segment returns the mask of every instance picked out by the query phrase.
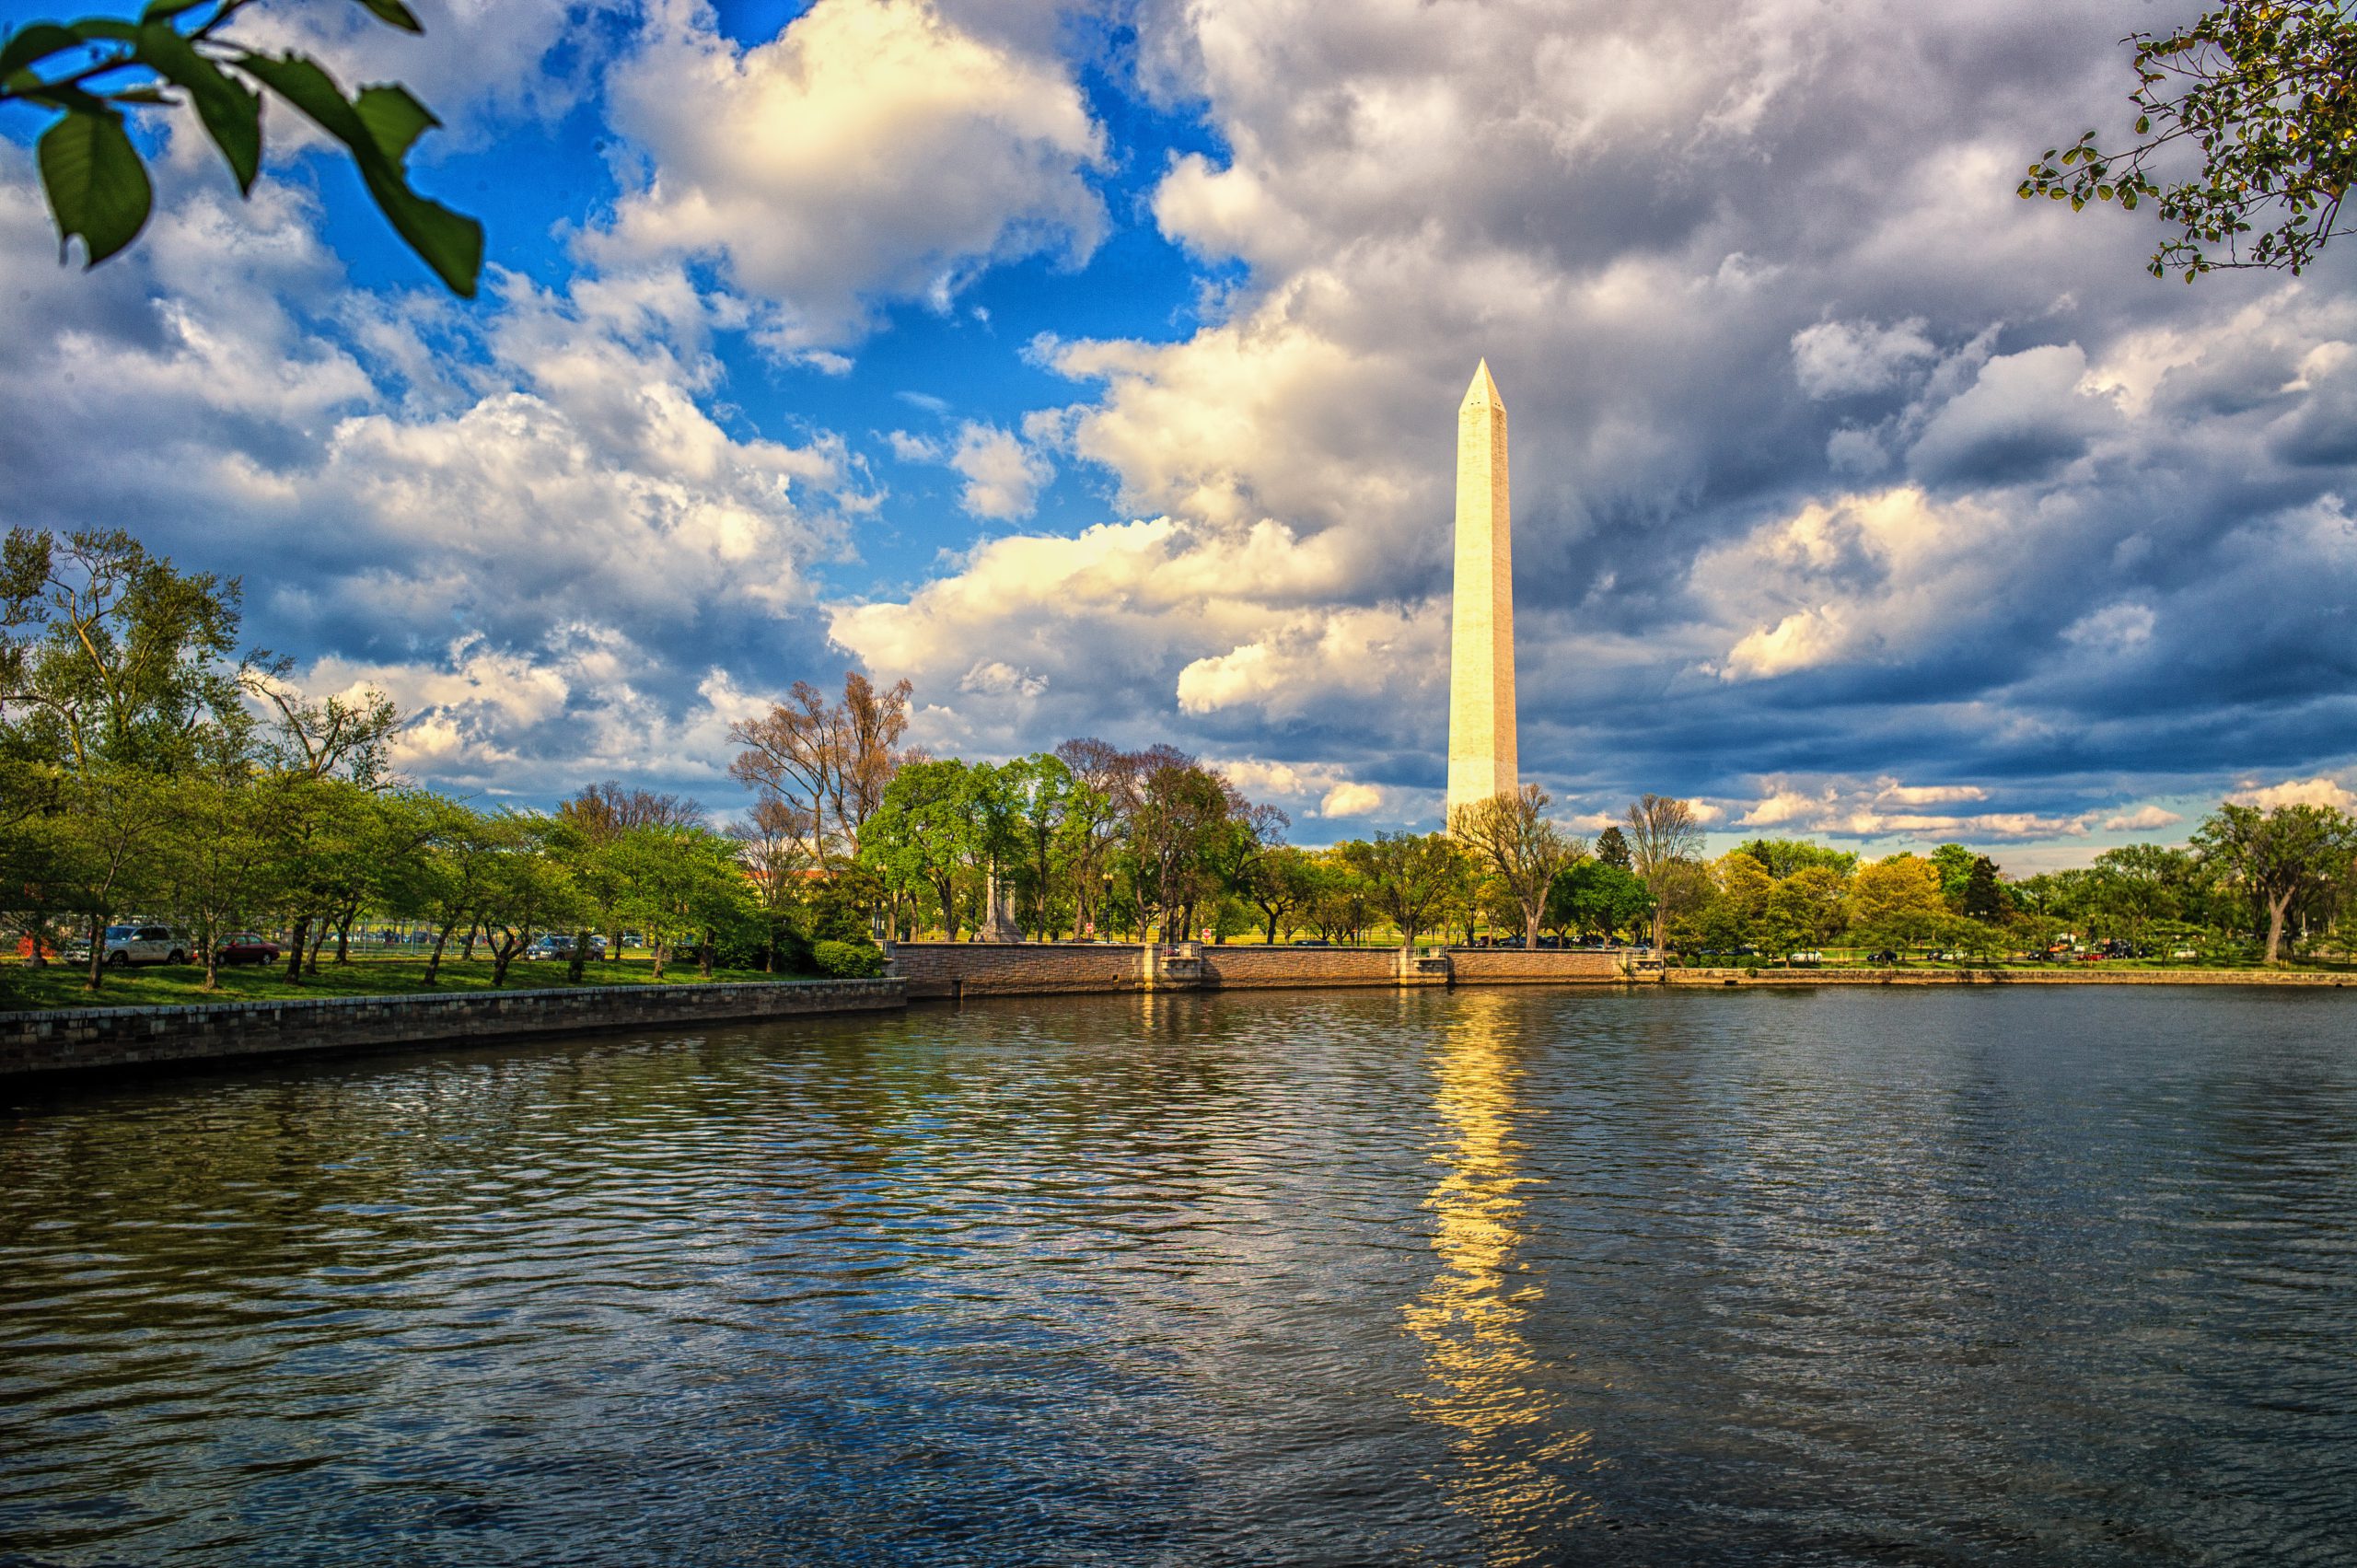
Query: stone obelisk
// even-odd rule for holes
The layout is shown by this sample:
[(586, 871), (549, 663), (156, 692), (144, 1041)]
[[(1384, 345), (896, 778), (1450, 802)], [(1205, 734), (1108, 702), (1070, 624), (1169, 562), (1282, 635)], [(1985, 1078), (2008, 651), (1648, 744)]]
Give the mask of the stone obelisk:
[(1459, 412), (1447, 790), (1448, 810), (1518, 789), (1507, 412), (1484, 358), (1475, 373)]

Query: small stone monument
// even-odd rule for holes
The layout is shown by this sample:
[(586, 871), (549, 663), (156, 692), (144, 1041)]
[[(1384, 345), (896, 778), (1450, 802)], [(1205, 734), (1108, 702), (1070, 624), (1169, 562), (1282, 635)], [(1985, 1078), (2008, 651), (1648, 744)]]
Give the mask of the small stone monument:
[(1012, 890), (997, 877), (994, 860), (986, 870), (985, 911), (975, 939), (983, 942), (1020, 942), (1024, 939), (1022, 930), (1014, 918)]

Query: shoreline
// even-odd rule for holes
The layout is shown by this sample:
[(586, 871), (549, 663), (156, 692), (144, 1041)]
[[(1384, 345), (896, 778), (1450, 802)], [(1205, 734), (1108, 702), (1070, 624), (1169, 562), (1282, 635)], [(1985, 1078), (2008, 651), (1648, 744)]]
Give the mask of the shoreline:
[(0, 1013), (0, 1084), (113, 1072), (138, 1066), (356, 1054), (377, 1050), (696, 1024), (742, 1022), (904, 1008), (909, 996), (904, 981), (888, 977), (872, 980), (806, 980), (621, 985), (50, 1009)]

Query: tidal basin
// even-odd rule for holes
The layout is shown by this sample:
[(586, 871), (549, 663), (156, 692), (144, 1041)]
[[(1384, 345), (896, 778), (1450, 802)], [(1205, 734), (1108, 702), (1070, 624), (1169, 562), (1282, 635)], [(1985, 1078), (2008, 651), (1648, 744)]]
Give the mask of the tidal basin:
[(0, 1563), (2346, 1562), (2357, 1534), (2357, 1008), (2336, 993), (2147, 990), (1578, 993), (1536, 990), (1079, 999), (177, 1074), (135, 1086), (13, 1087), (0, 1114)]

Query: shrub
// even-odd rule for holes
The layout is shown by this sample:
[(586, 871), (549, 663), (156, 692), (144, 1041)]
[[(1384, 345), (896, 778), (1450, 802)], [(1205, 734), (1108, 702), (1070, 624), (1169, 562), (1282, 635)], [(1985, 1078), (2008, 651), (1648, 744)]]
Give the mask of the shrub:
[(885, 962), (881, 951), (872, 944), (859, 944), (832, 940), (820, 940), (814, 945), (813, 955), (816, 966), (821, 973), (837, 978), (873, 978), (882, 975)]

